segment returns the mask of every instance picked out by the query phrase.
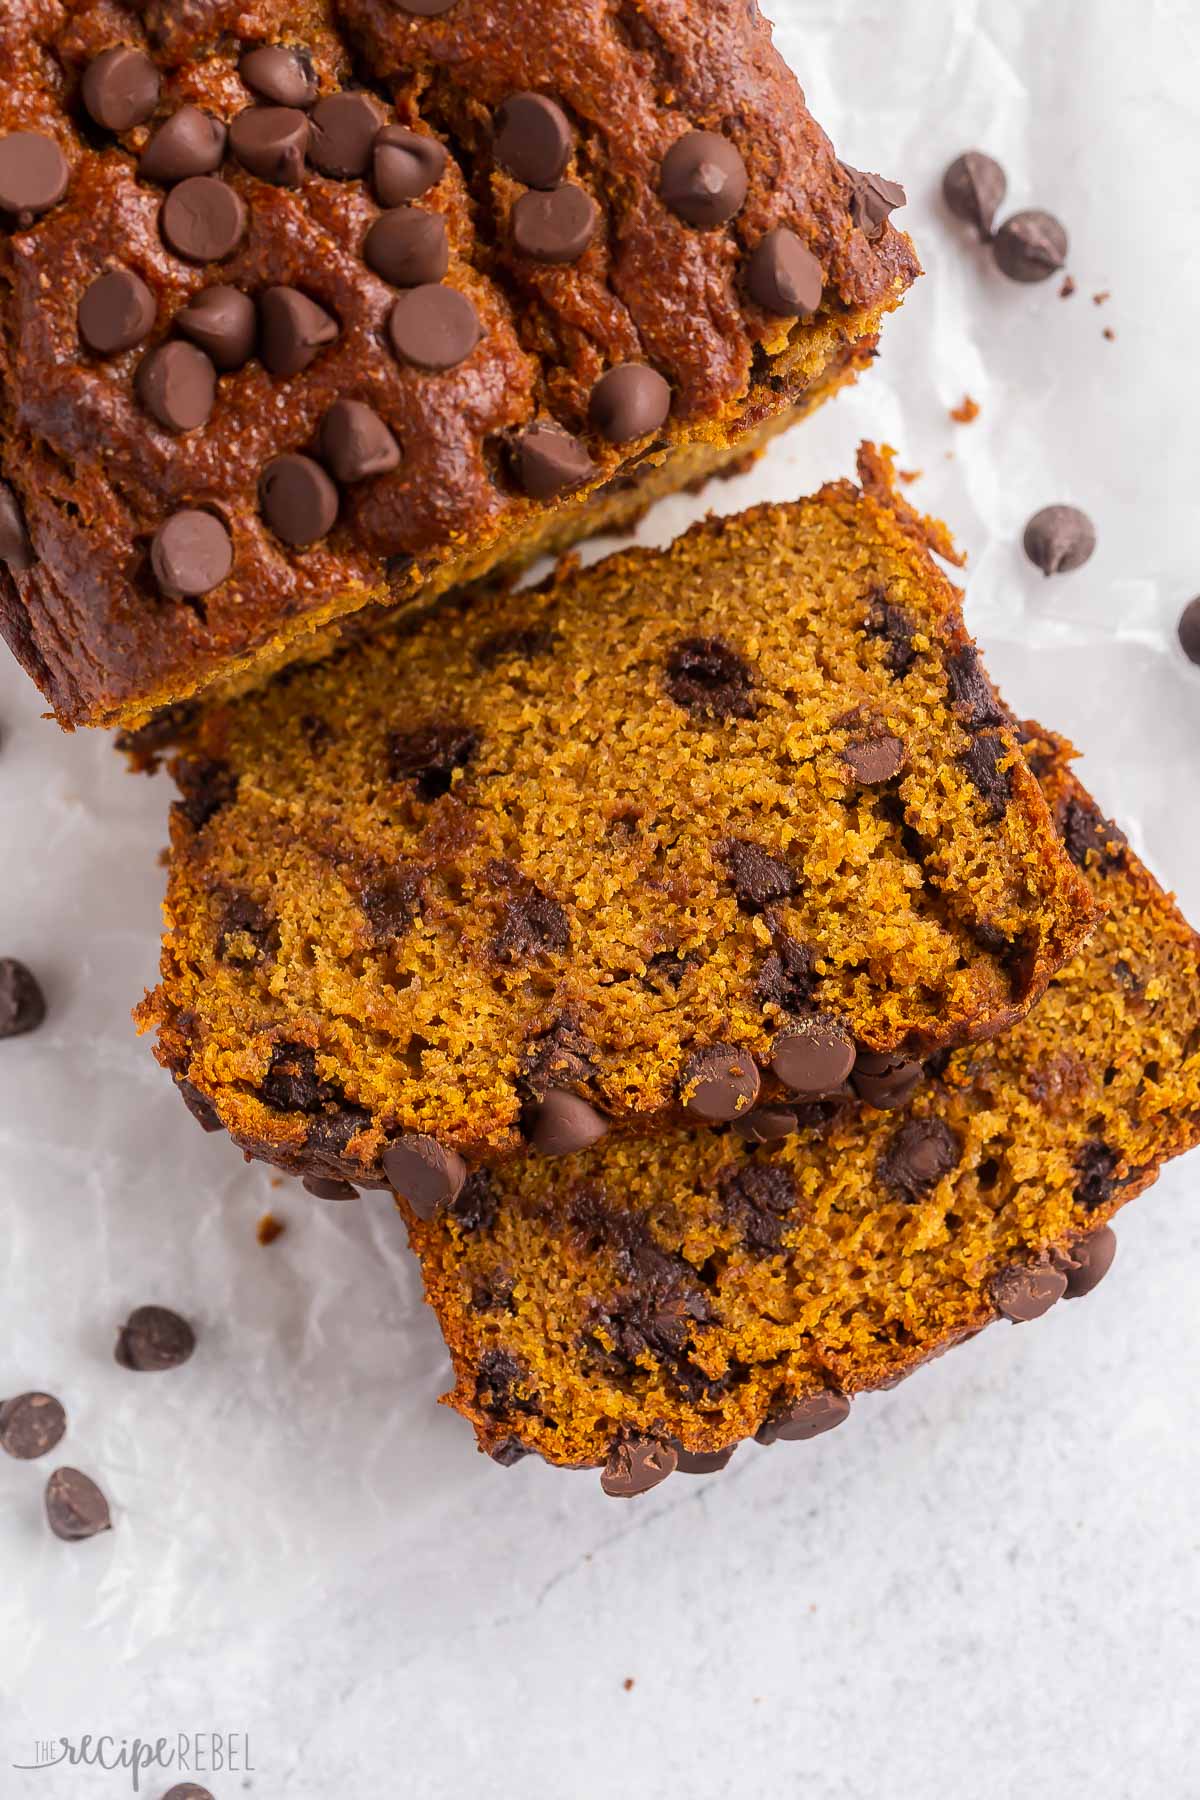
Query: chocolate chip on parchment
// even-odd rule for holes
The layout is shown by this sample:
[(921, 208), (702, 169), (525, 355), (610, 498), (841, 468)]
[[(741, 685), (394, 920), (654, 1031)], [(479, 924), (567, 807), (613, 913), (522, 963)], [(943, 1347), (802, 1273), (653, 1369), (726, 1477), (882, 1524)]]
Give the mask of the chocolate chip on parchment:
[(406, 1133), (387, 1146), (381, 1155), (384, 1172), (394, 1191), (409, 1203), (417, 1217), (427, 1221), (432, 1219), (440, 1207), (455, 1200), (467, 1178), (467, 1166), (455, 1151), (445, 1148), (428, 1134)]
[(991, 1286), (992, 1298), (1000, 1313), (1014, 1323), (1029, 1322), (1044, 1315), (1064, 1295), (1067, 1285), (1066, 1275), (1050, 1263), (1032, 1266), (1014, 1265), (994, 1276)]
[(282, 45), (261, 45), (244, 52), (239, 63), (239, 73), (244, 83), (264, 100), (283, 107), (307, 109), (315, 102), (318, 92), (318, 84), (311, 58), (305, 51)]
[(754, 717), (755, 708), (752, 693), (753, 679), (749, 663), (719, 638), (687, 638), (675, 644), (667, 655), (665, 687), (671, 701), (697, 716), (721, 719)]
[(245, 203), (234, 189), (214, 175), (187, 177), (171, 188), (160, 210), (160, 229), (167, 246), (185, 260), (200, 264), (226, 259), (238, 247), (245, 233), (248, 216)]
[(203, 350), (218, 370), (228, 372), (242, 367), (254, 353), (257, 331), (257, 313), (252, 299), (240, 290), (229, 285), (216, 285), (199, 291), (174, 315), (174, 325), (184, 336)]
[[(1190, 662), (1200, 665), (1200, 596), (1196, 596), (1185, 606), (1179, 618), (1177, 629), (1178, 640), (1182, 649)], [(0, 550), (0, 557), (4, 553)]]
[(319, 430), (320, 454), (335, 478), (345, 486), (394, 470), (401, 460), (400, 446), (386, 424), (375, 410), (360, 400), (340, 399), (323, 416)]
[(592, 196), (575, 184), (562, 184), (548, 191), (531, 190), (520, 196), (514, 205), (511, 217), (513, 243), (518, 251), (536, 261), (552, 264), (565, 264), (577, 261), (594, 239), (599, 220), (599, 210)]
[(420, 199), (441, 180), (448, 163), (447, 152), (438, 139), (395, 125), (385, 127), (375, 136), (372, 148), (372, 170), (375, 193), (381, 205), (394, 208)]
[(535, 500), (548, 500), (576, 488), (596, 473), (595, 468), (585, 446), (577, 439), (558, 426), (538, 421), (521, 433), (516, 446), (517, 474), (524, 492)]
[(645, 364), (625, 363), (609, 369), (593, 386), (589, 402), (589, 418), (592, 425), (610, 444), (621, 445), (657, 431), (667, 419), (671, 404), (671, 388), (662, 375)]
[(469, 356), (485, 335), (475, 307), (467, 295), (452, 287), (427, 282), (410, 289), (398, 298), (389, 314), (388, 333), (393, 350), (400, 360), (430, 372), (444, 372), (457, 366)]
[(899, 774), (905, 763), (905, 750), (901, 741), (891, 734), (849, 742), (841, 754), (856, 782), (862, 786), (874, 786), (887, 782)]
[(534, 1111), (529, 1131), (529, 1141), (535, 1150), (547, 1157), (574, 1154), (591, 1146), (607, 1135), (610, 1126), (604, 1116), (585, 1099), (567, 1090), (550, 1090)]
[(9, 482), (0, 479), (0, 559), (13, 574), (26, 573), (34, 566), (35, 556), (20, 504)]
[(821, 263), (793, 231), (782, 227), (767, 232), (750, 255), (745, 268), (746, 287), (751, 299), (765, 310), (780, 317), (799, 317), (814, 314), (820, 305), (825, 281)]
[(501, 168), (531, 188), (550, 188), (560, 179), (570, 156), (573, 135), (569, 121), (560, 106), (547, 96), (529, 92), (518, 92), (509, 96), (498, 109), (495, 120), (494, 155)]
[(188, 1361), (195, 1349), (195, 1334), (188, 1321), (169, 1308), (156, 1305), (144, 1305), (134, 1309), (126, 1322), (118, 1331), (114, 1353), (115, 1359), (122, 1367), (135, 1372), (161, 1372), (181, 1366)]
[(259, 483), (259, 498), (263, 518), (278, 537), (292, 548), (303, 549), (320, 540), (332, 530), (338, 518), (339, 500), (337, 488), (323, 468), (312, 458), (294, 452), (273, 458), (263, 469)]
[(23, 228), (62, 200), (67, 191), (70, 171), (62, 150), (53, 138), (37, 132), (21, 131), (0, 136), (0, 210)]
[(260, 298), (261, 340), (261, 359), (269, 372), (279, 377), (291, 377), (305, 370), (314, 360), (322, 348), (336, 340), (339, 334), (338, 321), (325, 309), (296, 288), (278, 285), (267, 289)]
[(1117, 1238), (1111, 1227), (1105, 1226), (1098, 1231), (1076, 1240), (1071, 1248), (1069, 1265), (1065, 1267), (1066, 1282), (1065, 1299), (1083, 1297), (1092, 1292), (1106, 1276), (1114, 1260), (1117, 1248)]
[(1048, 279), (1064, 266), (1068, 251), (1068, 236), (1062, 224), (1050, 214), (1040, 210), (1029, 210), (1014, 215), (1004, 222), (991, 241), (997, 267), (1010, 279), (1023, 283), (1035, 283)]
[(996, 213), (1004, 198), (1007, 188), (1007, 179), (1004, 169), (995, 159), (977, 150), (970, 150), (957, 157), (946, 170), (943, 179), (943, 194), (947, 207), (955, 217), (973, 226), (982, 238), (990, 239)]
[(878, 1165), (881, 1180), (908, 1202), (914, 1203), (958, 1166), (961, 1156), (960, 1139), (941, 1118), (931, 1117), (911, 1120), (897, 1130), (887, 1143)]
[(209, 420), (216, 398), (216, 369), (208, 356), (194, 344), (183, 340), (172, 340), (158, 346), (142, 359), (135, 376), (135, 390), (142, 407), (164, 430), (180, 435), (199, 428)]
[(31, 970), (17, 958), (1, 957), (0, 962), (0, 1040), (26, 1034), (43, 1024), (46, 1013), (45, 999), (40, 985)]
[(440, 283), (449, 266), (449, 242), (444, 218), (439, 214), (409, 204), (383, 211), (370, 226), (363, 243), (363, 258), (369, 268), (383, 280), (399, 289)]
[(1096, 530), (1089, 517), (1075, 506), (1056, 504), (1040, 510), (1027, 523), (1023, 537), (1023, 545), (1027, 558), (1047, 576), (1073, 571), (1084, 565), (1093, 554), (1096, 546)]
[(669, 1444), (650, 1438), (630, 1434), (623, 1437), (614, 1445), (600, 1478), (603, 1492), (609, 1497), (630, 1498), (647, 1492), (669, 1477), (678, 1465), (677, 1451)]
[(728, 1122), (751, 1110), (761, 1085), (759, 1071), (750, 1053), (729, 1045), (718, 1044), (694, 1054), (685, 1066), (680, 1085), (681, 1100), (685, 1111), (691, 1116), (709, 1123)]
[(143, 123), (153, 115), (158, 103), (161, 85), (159, 72), (152, 60), (141, 51), (120, 45), (105, 51), (90, 62), (84, 73), (80, 92), (83, 103), (92, 120), (104, 129), (119, 134)]
[(892, 212), (904, 207), (907, 202), (906, 192), (902, 185), (875, 173), (862, 171), (844, 162), (840, 166), (851, 182), (849, 209), (853, 223), (862, 231), (869, 241), (876, 242), (882, 236), (884, 227)]
[(303, 181), (310, 128), (307, 115), (298, 108), (274, 105), (254, 105), (244, 109), (234, 117), (229, 126), (229, 148), (242, 167), (260, 179), (277, 186), (296, 187)]
[(840, 1425), (849, 1416), (851, 1404), (847, 1396), (833, 1389), (827, 1389), (778, 1404), (773, 1408), (769, 1417), (755, 1434), (756, 1441), (764, 1445), (771, 1445), (778, 1441), (807, 1441)]
[(138, 275), (128, 269), (114, 269), (94, 279), (83, 293), (78, 306), (77, 321), (80, 336), (88, 348), (101, 355), (116, 355), (143, 341), (153, 328), (157, 312), (156, 302), (151, 291)]
[(46, 1454), (60, 1442), (65, 1433), (67, 1423), (65, 1410), (57, 1397), (33, 1390), (0, 1403), (0, 1448), (15, 1459), (32, 1460)]
[(322, 174), (335, 179), (363, 178), (370, 166), (374, 141), (385, 122), (380, 104), (364, 91), (352, 90), (332, 94), (318, 101), (310, 113), (309, 159)]
[(90, 1477), (71, 1467), (64, 1467), (54, 1471), (47, 1482), (44, 1499), (47, 1522), (55, 1536), (66, 1541), (77, 1541), (90, 1538), (111, 1528), (111, 1517), (107, 1501), (98, 1486)]
[(190, 177), (213, 175), (220, 168), (227, 147), (228, 133), (225, 124), (200, 108), (190, 104), (182, 106), (167, 118), (151, 137), (139, 159), (138, 174), (144, 180), (167, 188)]
[(723, 136), (709, 131), (695, 130), (686, 133), (673, 144), (662, 160), (659, 191), (666, 206), (689, 224), (703, 229), (726, 224), (740, 209), (746, 198), (748, 179), (744, 161), (736, 146)]
[(772, 1047), (770, 1067), (778, 1079), (791, 1091), (801, 1095), (818, 1097), (839, 1093), (855, 1066), (856, 1048), (848, 1032), (835, 1020), (818, 1016), (805, 1020), (776, 1037)]

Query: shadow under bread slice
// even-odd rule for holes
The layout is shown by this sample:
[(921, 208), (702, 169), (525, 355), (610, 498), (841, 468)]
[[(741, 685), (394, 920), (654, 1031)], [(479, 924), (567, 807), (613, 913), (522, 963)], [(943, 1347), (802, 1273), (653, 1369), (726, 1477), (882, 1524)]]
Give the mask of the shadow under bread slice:
[(642, 1492), (676, 1468), (697, 1473), (724, 1466), (739, 1440), (807, 1439), (843, 1421), (857, 1393), (887, 1387), (999, 1317), (1030, 1321), (1060, 1299), (1090, 1292), (1113, 1258), (1113, 1215), (1154, 1181), (1164, 1161), (1200, 1143), (1200, 939), (1068, 770), (1068, 746), (1033, 727), (1026, 747), (1070, 854), (1105, 910), (1096, 932), (1025, 1019), (1002, 1037), (933, 1059), (927, 1081), (900, 1114), (827, 1103), (794, 1107), (791, 1136), (759, 1145), (735, 1135), (681, 1131), (649, 1142), (612, 1141), (569, 1163), (529, 1162), (474, 1176), (450, 1209), (427, 1221), (404, 1209), (427, 1289), (452, 1355), (457, 1385), (446, 1399), (473, 1423), (481, 1446), (505, 1464), (530, 1451), (563, 1466), (601, 1466), (607, 1492)]
[(1011, 1026), (1091, 929), (1095, 903), (1064, 847), (962, 621), (960, 598), (930, 554), (953, 546), (892, 491), (888, 458), (864, 449), (858, 486), (838, 481), (808, 499), (702, 523), (665, 551), (633, 550), (483, 606), (449, 606), (410, 633), (367, 643), (202, 714), (178, 762), (161, 984), (139, 1015), (193, 1108), (251, 1152), (297, 1174), (385, 1185), (424, 1205), (455, 1197), (471, 1168), (525, 1152), (577, 1152), (608, 1131), (736, 1121), (769, 1100), (851, 1094), (879, 1106), (901, 1104), (931, 1053)]

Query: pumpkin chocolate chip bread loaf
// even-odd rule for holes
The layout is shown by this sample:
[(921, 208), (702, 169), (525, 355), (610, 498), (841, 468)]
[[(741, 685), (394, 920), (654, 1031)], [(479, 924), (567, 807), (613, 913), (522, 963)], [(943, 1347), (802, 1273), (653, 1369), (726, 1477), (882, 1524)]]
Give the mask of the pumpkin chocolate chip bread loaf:
[(852, 1093), (880, 1108), (901, 1104), (920, 1075), (919, 1058), (1010, 1025), (1081, 942), (1094, 911), (963, 626), (958, 595), (931, 558), (920, 522), (887, 486), (887, 465), (870, 449), (860, 457), (865, 489), (838, 482), (808, 500), (703, 523), (665, 552), (634, 550), (484, 608), (450, 604), (416, 629), (289, 672), (261, 693), (205, 710), (179, 760), (161, 986), (141, 1010), (186, 1098), (246, 1149), (300, 1175), (380, 1183), (430, 1203), (461, 1188), (469, 1166), (533, 1148), (548, 1155), (581, 1149), (609, 1128), (742, 1120), (762, 1101)]
[(64, 724), (131, 724), (218, 681), (231, 688), (329, 643), (334, 621), (371, 603), (410, 608), (448, 587), (630, 518), (651, 499), (737, 460), (854, 374), (872, 356), (881, 321), (919, 272), (910, 243), (887, 222), (903, 191), (839, 162), (749, 0), (193, 0), (5, 0), (0, 30), (0, 629)]
[(457, 1384), (448, 1400), (474, 1423), (481, 1445), (504, 1463), (532, 1450), (563, 1466), (602, 1465), (608, 1493), (638, 1493), (676, 1468), (697, 1473), (723, 1467), (740, 1439), (807, 1439), (843, 1421), (857, 1392), (884, 1387), (998, 1317), (1029, 1321), (1061, 1298), (1087, 1293), (1106, 1272), (1116, 1244), (1109, 1223), (1120, 1207), (1151, 1184), (1164, 1160), (1200, 1143), (1200, 940), (1068, 772), (1066, 746), (1038, 733), (1028, 747), (1070, 852), (1106, 911), (1099, 928), (1026, 1019), (1002, 1037), (939, 1057), (901, 1115), (829, 1102), (769, 1111), (760, 1128), (609, 1142), (570, 1162), (534, 1162), (473, 1175), (455, 1202), (430, 1221), (404, 1208), (427, 1288), (452, 1353)]

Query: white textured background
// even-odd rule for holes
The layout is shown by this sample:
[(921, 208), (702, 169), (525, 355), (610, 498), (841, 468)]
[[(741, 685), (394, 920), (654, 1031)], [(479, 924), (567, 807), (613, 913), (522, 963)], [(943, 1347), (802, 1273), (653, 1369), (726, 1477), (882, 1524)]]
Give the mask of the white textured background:
[[(724, 1477), (668, 1485), (630, 1506), (603, 1500), (594, 1476), (490, 1465), (456, 1417), (434, 1406), (447, 1366), (387, 1201), (322, 1207), (198, 1132), (126, 1020), (154, 971), (165, 787), (129, 779), (100, 738), (60, 739), (10, 665), (0, 667), (0, 952), (23, 955), (45, 978), (52, 1018), (38, 1036), (0, 1046), (0, 1394), (43, 1385), (65, 1398), (72, 1425), (60, 1452), (40, 1465), (0, 1459), (0, 1796), (85, 1800), (130, 1792), (127, 1776), (84, 1770), (15, 1774), (40, 1737), (213, 1731), (250, 1733), (255, 1796), (531, 1800), (784, 1795), (810, 1800), (1001, 1800), (1029, 1792), (1069, 1800), (1185, 1800), (1198, 1794), (1200, 1284), (1193, 1156), (1121, 1217), (1119, 1262), (1102, 1291), (1028, 1329), (995, 1328), (813, 1445), (744, 1450)], [(707, 497), (723, 510), (849, 472), (860, 435), (887, 437), (924, 476), (913, 498), (948, 518), (971, 554), (968, 614), (1012, 703), (1069, 733), (1087, 751), (1083, 774), (1160, 874), (1200, 916), (1200, 678), (1173, 646), (1174, 617), (1200, 583), (1197, 314), (1200, 19), (1193, 0), (774, 0), (779, 42), (846, 157), (907, 179), (911, 227), (929, 272), (889, 331), (875, 372), (743, 480)], [(1077, 296), (1007, 285), (941, 212), (937, 184), (945, 162), (971, 144), (997, 153), (1010, 171), (1010, 207), (1044, 204), (1069, 223)], [(201, 1348), (184, 1371), (135, 1378), (111, 1361), (112, 1330), (129, 1306), (154, 1298), (196, 1319)], [(1099, 554), (1075, 577), (1044, 583), (1015, 548), (1026, 516), (1060, 498), (1084, 505), (1099, 524)], [(75, 1547), (50, 1538), (39, 1514), (45, 1472), (61, 1459), (97, 1474), (114, 1503), (115, 1531)], [(701, 508), (688, 501), (661, 510), (642, 533), (665, 540)], [(253, 1226), (268, 1204), (288, 1220), (287, 1236), (260, 1250)], [(946, 416), (967, 391), (983, 408), (969, 428)], [(243, 1792), (243, 1777), (212, 1777), (217, 1800)]]

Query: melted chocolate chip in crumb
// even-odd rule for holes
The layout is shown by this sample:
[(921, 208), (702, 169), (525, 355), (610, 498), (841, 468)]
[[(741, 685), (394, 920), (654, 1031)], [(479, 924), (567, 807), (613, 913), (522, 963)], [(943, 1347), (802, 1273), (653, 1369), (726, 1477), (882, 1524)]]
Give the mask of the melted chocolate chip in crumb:
[(233, 802), (237, 795), (238, 778), (227, 764), (211, 759), (181, 759), (173, 767), (173, 776), (181, 795), (176, 807), (198, 832), (220, 810)]
[(509, 895), (501, 910), (499, 928), (491, 944), (491, 954), (500, 962), (509, 963), (544, 952), (564, 953), (570, 946), (570, 929), (566, 914), (558, 902), (508, 864), (491, 863), (488, 872), (492, 880)]
[(910, 1120), (896, 1131), (886, 1146), (879, 1162), (879, 1175), (884, 1184), (910, 1203), (918, 1200), (958, 1166), (961, 1156), (961, 1144), (956, 1134), (939, 1117)]
[(1072, 796), (1064, 809), (1060, 829), (1068, 854), (1077, 867), (1087, 870), (1091, 856), (1096, 854), (1100, 873), (1106, 874), (1120, 863), (1122, 850), (1127, 841), (1120, 829), (1102, 816), (1096, 808)]
[(245, 894), (233, 894), (227, 903), (221, 918), (216, 949), (217, 958), (223, 961), (263, 963), (274, 952), (278, 938), (274, 922), (264, 907)]
[(980, 665), (978, 652), (972, 644), (951, 653), (946, 660), (946, 672), (951, 698), (963, 723), (970, 729), (1004, 724), (1006, 716), (997, 696)]
[(798, 1225), (803, 1217), (794, 1180), (789, 1170), (778, 1164), (746, 1161), (723, 1170), (718, 1177), (718, 1190), (725, 1213), (739, 1230), (747, 1248), (758, 1254), (773, 1255), (781, 1249), (784, 1224)]
[(754, 718), (753, 681), (749, 663), (719, 638), (688, 638), (677, 643), (667, 655), (665, 687), (670, 699), (685, 710), (702, 719)]
[(317, 1075), (314, 1049), (309, 1046), (291, 1042), (279, 1042), (273, 1048), (267, 1072), (260, 1085), (260, 1095), (265, 1104), (283, 1112), (317, 1113), (330, 1095), (330, 1091)]
[(995, 733), (985, 733), (975, 738), (960, 759), (973, 785), (987, 805), (992, 821), (998, 821), (1003, 818), (1010, 802), (1012, 790), (1012, 768), (1000, 766), (1007, 759), (1011, 762), (1010, 753), (1002, 738)]
[(1075, 1166), (1076, 1176), (1074, 1195), (1077, 1202), (1090, 1212), (1107, 1203), (1114, 1195), (1118, 1186), (1116, 1171), (1120, 1162), (1119, 1154), (1102, 1140), (1094, 1140), (1084, 1145), (1077, 1158)]
[(882, 640), (887, 646), (884, 659), (889, 670), (898, 677), (905, 675), (915, 661), (917, 653), (913, 644), (916, 626), (911, 616), (901, 607), (889, 602), (881, 591), (873, 599), (864, 629), (869, 637)]
[(787, 864), (772, 856), (760, 845), (746, 840), (730, 839), (719, 846), (718, 853), (729, 874), (739, 905), (748, 911), (755, 912), (772, 903), (785, 899), (795, 891), (795, 880)]
[(454, 785), (455, 772), (466, 768), (476, 753), (481, 739), (473, 727), (449, 723), (434, 723), (411, 732), (393, 734), (389, 742), (388, 771), (390, 780), (412, 782), (420, 799), (431, 802), (449, 793)]
[(762, 1007), (772, 1006), (788, 1014), (802, 1013), (812, 1003), (817, 983), (814, 952), (807, 946), (798, 943), (781, 932), (775, 934), (773, 948), (764, 959), (755, 987), (755, 996)]
[(483, 639), (474, 649), (474, 659), (480, 668), (489, 669), (506, 660), (515, 659), (526, 661), (551, 653), (559, 641), (559, 633), (548, 627), (518, 627), (495, 633)]

